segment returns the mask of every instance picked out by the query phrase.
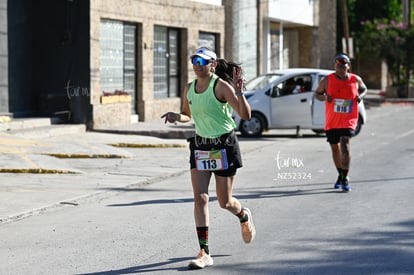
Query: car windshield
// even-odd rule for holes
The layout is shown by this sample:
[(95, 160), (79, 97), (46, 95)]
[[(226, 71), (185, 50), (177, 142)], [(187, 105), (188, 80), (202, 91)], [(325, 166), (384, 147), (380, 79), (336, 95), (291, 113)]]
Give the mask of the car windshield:
[(259, 90), (264, 88), (268, 86), (269, 84), (273, 82), (277, 79), (283, 75), (279, 74), (264, 74), (266, 75), (261, 75), (257, 77), (252, 79), (246, 83), (246, 90), (249, 91)]

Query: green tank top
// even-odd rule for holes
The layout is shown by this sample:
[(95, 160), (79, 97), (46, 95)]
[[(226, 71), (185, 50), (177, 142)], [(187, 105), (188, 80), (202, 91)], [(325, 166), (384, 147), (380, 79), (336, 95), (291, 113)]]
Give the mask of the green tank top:
[(232, 118), (232, 107), (226, 102), (222, 102), (215, 96), (214, 89), (216, 81), (218, 81), (218, 75), (213, 74), (208, 87), (203, 93), (196, 93), (195, 88), (196, 80), (192, 82), (188, 91), (187, 96), (192, 117), (195, 123), (196, 134), (202, 137), (209, 138), (215, 138), (230, 132), (236, 128), (235, 122)]

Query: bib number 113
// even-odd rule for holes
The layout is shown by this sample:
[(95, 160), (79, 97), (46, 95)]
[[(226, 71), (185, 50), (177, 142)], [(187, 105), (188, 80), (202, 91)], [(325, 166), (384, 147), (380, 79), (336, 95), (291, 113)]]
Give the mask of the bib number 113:
[(199, 150), (195, 150), (195, 156), (196, 166), (197, 170), (204, 171), (210, 171), (223, 170), (228, 169), (228, 163), (227, 159), (226, 150), (222, 149), (220, 150), (205, 151)]
[(216, 159), (209, 159), (205, 160), (200, 160), (201, 163), (203, 167), (201, 168), (204, 170), (215, 170), (222, 165), (221, 164), (221, 163), (218, 164)]

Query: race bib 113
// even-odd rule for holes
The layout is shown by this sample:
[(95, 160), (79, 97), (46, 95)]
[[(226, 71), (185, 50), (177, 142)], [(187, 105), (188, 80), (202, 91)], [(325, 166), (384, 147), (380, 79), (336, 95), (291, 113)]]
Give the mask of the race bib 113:
[(213, 150), (209, 151), (197, 150), (194, 151), (195, 155), (196, 168), (200, 171), (211, 171), (224, 170), (228, 169), (228, 163), (227, 159), (226, 150), (224, 149), (220, 149), (222, 150)]

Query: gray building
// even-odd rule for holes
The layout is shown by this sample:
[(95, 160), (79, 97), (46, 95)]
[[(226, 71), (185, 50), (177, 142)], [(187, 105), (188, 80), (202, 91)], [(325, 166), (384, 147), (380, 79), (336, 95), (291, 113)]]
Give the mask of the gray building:
[(18, 117), (57, 116), (69, 123), (84, 123), (90, 128), (127, 124), (133, 121), (145, 121), (158, 120), (161, 114), (168, 110), (180, 110), (182, 90), (185, 84), (194, 77), (188, 57), (200, 44), (214, 48), (220, 57), (242, 63), (245, 69), (247, 79), (278, 68), (293, 67), (315, 67), (330, 68), (332, 57), (335, 53), (336, 0), (278, 0), (260, 1), (254, 0), (224, 1), (158, 0), (149, 1), (131, 0), (112, 1), (108, 0), (0, 0), (0, 113)]

